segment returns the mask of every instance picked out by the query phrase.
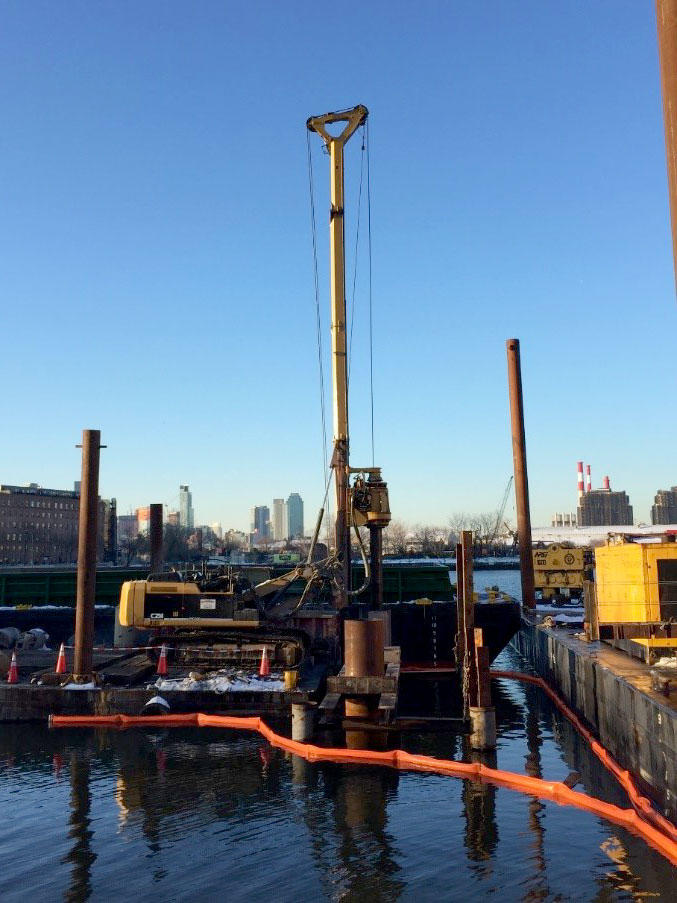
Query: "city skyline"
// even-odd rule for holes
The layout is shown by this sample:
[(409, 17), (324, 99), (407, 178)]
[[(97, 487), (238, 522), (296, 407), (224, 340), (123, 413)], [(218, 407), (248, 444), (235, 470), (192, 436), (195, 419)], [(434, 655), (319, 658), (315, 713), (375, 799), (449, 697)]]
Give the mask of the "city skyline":
[[(677, 488), (670, 481), (663, 486), (656, 486), (647, 500), (641, 499), (639, 507), (628, 491), (631, 509), (645, 511), (647, 515), (635, 514), (633, 522), (638, 525), (677, 523)], [(189, 529), (221, 527), (221, 534), (232, 531), (248, 535), (251, 531), (251, 514), (254, 508), (250, 506), (248, 520), (244, 523), (224, 520), (221, 516), (211, 521), (206, 518), (195, 518), (190, 484), (180, 484), (188, 485), (193, 523)], [(142, 531), (146, 530), (149, 519), (149, 503), (144, 505), (132, 504), (126, 507), (120, 505), (119, 501), (113, 493), (112, 499), (116, 503), (118, 520), (134, 516)], [(580, 501), (580, 494), (577, 498), (573, 476), (570, 481), (574, 488), (570, 492), (568, 504), (550, 512), (543, 521), (532, 520), (534, 528), (546, 528), (552, 525), (555, 511), (562, 517), (576, 516), (576, 509)], [(451, 510), (443, 520), (436, 522), (428, 522), (420, 518), (406, 521), (402, 518), (393, 518), (411, 527), (424, 523), (442, 530), (448, 526), (448, 522), (457, 512)], [(165, 523), (180, 525), (179, 511), (172, 510), (172, 502), (161, 501)], [(22, 489), (35, 488), (46, 491), (69, 492), (73, 490), (53, 489), (35, 481), (11, 484), (7, 480), (3, 485), (13, 485)], [(266, 508), (271, 540), (274, 540), (273, 529), (274, 502), (281, 500), (273, 498), (273, 506), (254, 506)], [(609, 478), (605, 475), (589, 484), (595, 493), (606, 491), (608, 487), (594, 485), (598, 483), (605, 483)], [(511, 513), (512, 495), (506, 508), (505, 518), (514, 524), (515, 520)], [(299, 493), (291, 493), (289, 497), (298, 496), (302, 507), (302, 518), (305, 518), (305, 502)], [(494, 513), (495, 508), (482, 512), (467, 510), (466, 514)], [(613, 484), (611, 488), (613, 492), (626, 493), (624, 489)], [(285, 504), (285, 517), (287, 514), (287, 500), (281, 499)], [(325, 512), (325, 526), (329, 515)], [(675, 520), (669, 519), (675, 513)], [(102, 499), (107, 496), (100, 494)]]
[[(27, 563), (66, 562), (73, 560), (77, 544), (77, 482), (74, 490), (51, 489), (33, 482), (25, 486), (0, 485), (0, 558), (5, 562)], [(578, 463), (578, 517), (570, 524), (560, 515), (559, 529), (566, 532), (557, 535), (574, 540), (579, 533), (588, 542), (591, 529), (632, 525), (632, 509), (625, 491), (611, 489), (609, 477), (604, 475), (602, 488), (594, 489), (589, 475), (586, 487), (583, 480), (583, 463)], [(238, 534), (236, 541), (246, 544), (247, 538), (256, 546), (303, 536), (303, 501), (298, 493), (290, 493), (287, 501), (277, 498), (272, 502), (283, 503), (281, 510), (288, 518), (284, 537), (275, 536), (272, 530), (271, 512), (269, 506), (256, 506), (251, 509), (252, 522), (248, 533), (232, 527), (223, 530), (220, 522), (195, 525), (194, 530), (205, 528), (213, 531), (217, 539), (225, 538), (231, 541)], [(115, 561), (116, 550), (123, 554), (127, 544), (139, 534), (148, 535), (150, 506), (139, 506), (133, 515), (119, 514), (116, 518), (117, 500), (100, 498), (99, 511), (100, 559)], [(677, 486), (669, 489), (656, 489), (650, 522), (657, 528), (677, 525)], [(171, 512), (164, 503), (165, 523), (179, 525), (178, 512)], [(547, 525), (533, 524), (537, 535), (551, 535)], [(501, 541), (510, 542), (513, 535), (509, 531), (500, 534)], [(451, 531), (459, 528), (449, 525), (428, 525)], [(71, 517), (70, 527), (62, 519)], [(642, 524), (635, 520), (635, 526), (642, 530)], [(416, 535), (415, 525), (409, 524), (413, 529), (411, 535)], [(181, 488), (191, 495), (184, 483)]]

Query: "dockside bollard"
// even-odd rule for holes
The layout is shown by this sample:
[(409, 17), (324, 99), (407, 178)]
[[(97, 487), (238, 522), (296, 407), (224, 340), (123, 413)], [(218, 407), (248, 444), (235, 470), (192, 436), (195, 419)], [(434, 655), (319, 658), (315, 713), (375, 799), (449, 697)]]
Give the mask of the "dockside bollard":
[(490, 674), (490, 653), (488, 647), (484, 645), (483, 629), (474, 627), (473, 634), (474, 655), (470, 670), (474, 672), (474, 679), (471, 683), (472, 689), (471, 703), (469, 707), (469, 714), (471, 730), (470, 737), (471, 748), (475, 750), (490, 750), (495, 748), (497, 740), (496, 731), (496, 718), (495, 709), (492, 704)]
[(471, 732), (470, 735), (470, 744), (472, 749), (477, 750), (490, 750), (495, 748), (497, 740), (496, 729), (496, 715), (494, 706), (483, 707), (479, 706), (470, 706), (469, 711)]
[(292, 739), (296, 741), (303, 742), (310, 740), (314, 734), (315, 708), (304, 704), (291, 704), (292, 728)]

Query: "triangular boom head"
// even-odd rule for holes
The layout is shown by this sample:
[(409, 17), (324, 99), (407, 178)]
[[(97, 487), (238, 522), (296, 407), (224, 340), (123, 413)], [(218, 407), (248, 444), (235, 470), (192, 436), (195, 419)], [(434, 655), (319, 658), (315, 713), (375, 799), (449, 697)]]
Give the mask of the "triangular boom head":
[[(368, 109), (363, 105), (359, 105), (347, 110), (332, 112), (317, 116), (310, 117), (307, 121), (307, 128), (318, 133), (328, 146), (335, 141), (345, 144), (360, 125), (364, 123), (368, 115)], [(332, 135), (325, 126), (337, 122), (346, 122), (345, 129), (338, 135)]]

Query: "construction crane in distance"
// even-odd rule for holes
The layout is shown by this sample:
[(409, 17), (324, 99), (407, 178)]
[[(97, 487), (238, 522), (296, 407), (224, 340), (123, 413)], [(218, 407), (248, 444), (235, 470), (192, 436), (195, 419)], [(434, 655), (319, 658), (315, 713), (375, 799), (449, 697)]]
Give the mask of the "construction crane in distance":
[(513, 475), (511, 475), (506, 486), (498, 512), (494, 527), (489, 540), (489, 544), (495, 542), (502, 522), (509, 494), (513, 481)]

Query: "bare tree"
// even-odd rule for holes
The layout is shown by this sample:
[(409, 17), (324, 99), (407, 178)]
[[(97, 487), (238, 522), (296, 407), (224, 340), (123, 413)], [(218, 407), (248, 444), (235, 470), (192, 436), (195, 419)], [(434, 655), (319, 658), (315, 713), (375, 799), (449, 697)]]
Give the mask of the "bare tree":
[(444, 532), (441, 528), (430, 525), (424, 525), (418, 524), (413, 529), (413, 537), (415, 542), (421, 553), (426, 556), (432, 555), (436, 556), (441, 554), (445, 547)]
[(469, 516), (464, 512), (453, 512), (448, 519), (449, 537), (449, 543), (450, 547), (454, 547), (456, 543), (460, 541), (460, 534), (463, 529), (469, 528), (468, 526)]
[(448, 523), (452, 534), (458, 537), (462, 530), (471, 530), (473, 534), (473, 553), (479, 556), (486, 553), (496, 540), (498, 511), (471, 513), (455, 513), (450, 516)]
[(402, 521), (392, 520), (384, 530), (383, 537), (383, 542), (384, 552), (394, 555), (399, 556), (405, 555), (407, 551), (407, 539), (408, 531), (406, 526)]
[(148, 550), (149, 546), (148, 538), (140, 533), (135, 536), (125, 536), (120, 540), (119, 547), (121, 555), (125, 560), (125, 566), (129, 567), (130, 563), (139, 555), (144, 553)]

